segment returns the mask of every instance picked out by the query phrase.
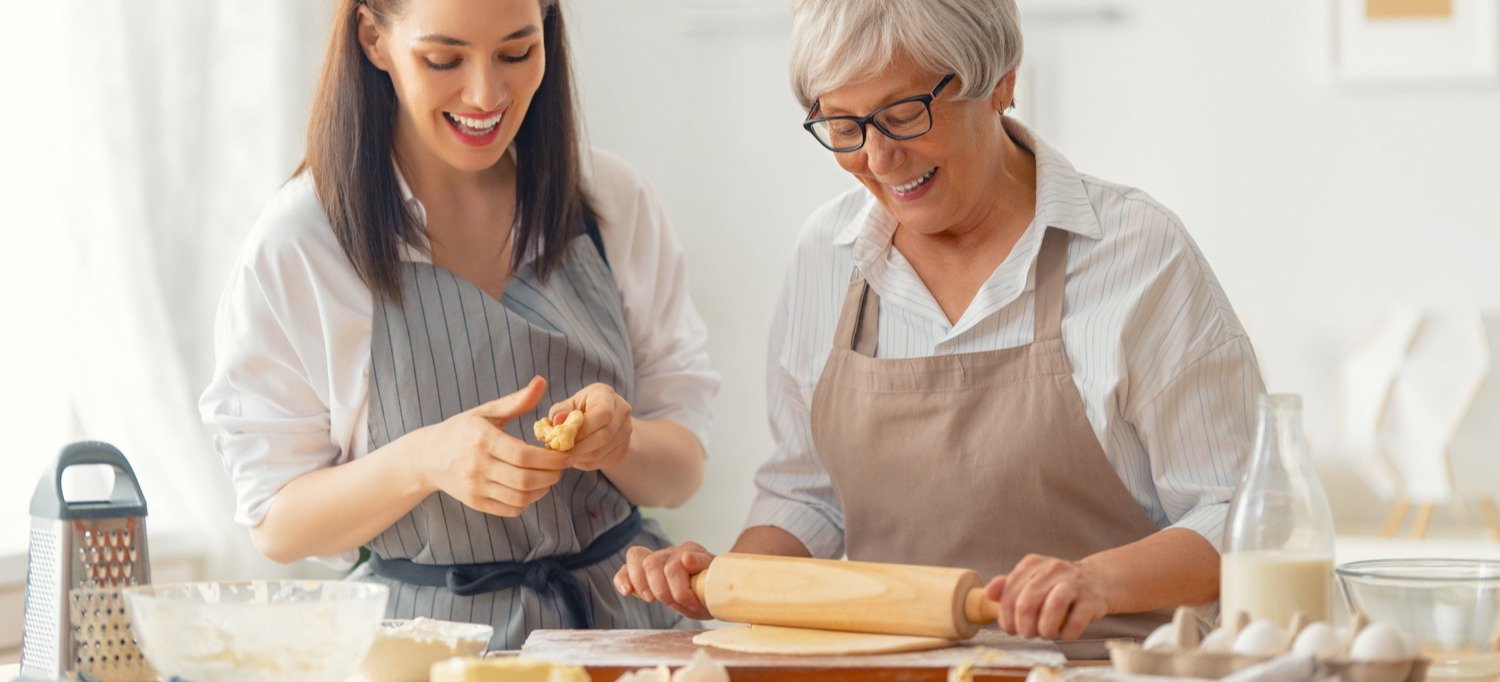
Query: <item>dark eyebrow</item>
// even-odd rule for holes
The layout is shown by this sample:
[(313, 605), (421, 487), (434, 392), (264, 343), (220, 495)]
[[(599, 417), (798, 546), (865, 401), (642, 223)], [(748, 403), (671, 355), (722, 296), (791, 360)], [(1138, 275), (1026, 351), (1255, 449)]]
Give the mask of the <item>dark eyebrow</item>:
[[(468, 42), (458, 38), (440, 34), (428, 34), (418, 38), (418, 42), (431, 42), (449, 46), (469, 46)], [(502, 38), (502, 42), (506, 42), (529, 36), (538, 32), (539, 28), (535, 25), (528, 25), (509, 34)]]

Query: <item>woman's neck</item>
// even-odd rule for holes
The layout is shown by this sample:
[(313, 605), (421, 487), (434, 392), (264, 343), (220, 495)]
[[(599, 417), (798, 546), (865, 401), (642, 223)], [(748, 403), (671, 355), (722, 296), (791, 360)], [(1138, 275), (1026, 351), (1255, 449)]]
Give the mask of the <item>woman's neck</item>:
[(407, 184), (428, 214), (449, 214), (491, 204), (496, 200), (498, 192), (512, 185), (515, 172), (514, 162), (508, 154), (492, 167), (479, 171), (471, 171), (455, 168), (434, 154), (403, 125), (398, 125), (393, 142), (396, 161)]

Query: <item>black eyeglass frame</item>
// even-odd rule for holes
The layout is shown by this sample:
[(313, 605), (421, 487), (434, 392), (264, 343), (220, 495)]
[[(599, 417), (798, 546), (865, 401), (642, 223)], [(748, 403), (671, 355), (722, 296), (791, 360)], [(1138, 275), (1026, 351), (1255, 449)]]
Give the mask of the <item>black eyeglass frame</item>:
[[(931, 103), (937, 98), (945, 87), (956, 77), (956, 73), (949, 73), (940, 80), (930, 93), (904, 98), (881, 106), (865, 116), (832, 116), (811, 118), (820, 111), (821, 102), (816, 100), (807, 120), (802, 125), (822, 146), (836, 153), (849, 153), (861, 149), (867, 141), (867, 127), (873, 125), (880, 133), (893, 140), (907, 140), (922, 136), (931, 131), (932, 123)], [(923, 104), (928, 123), (928, 127), (920, 132), (904, 135), (895, 134), (885, 128), (876, 117), (888, 109), (913, 102), (919, 102)], [(858, 144), (850, 147), (836, 147), (823, 140), (813, 129), (817, 124), (831, 121), (847, 121), (858, 124), (861, 135)]]

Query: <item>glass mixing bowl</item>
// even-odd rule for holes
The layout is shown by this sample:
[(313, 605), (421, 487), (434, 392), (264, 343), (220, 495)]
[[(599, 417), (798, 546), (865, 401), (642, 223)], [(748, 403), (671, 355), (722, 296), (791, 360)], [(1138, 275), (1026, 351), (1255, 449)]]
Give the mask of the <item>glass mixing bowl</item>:
[(142, 586), (123, 589), (127, 610), (142, 653), (161, 676), (201, 682), (254, 682), (282, 680), (341, 682), (353, 674), (375, 637), (386, 607), (388, 588), (384, 585), (356, 582), (296, 580), (264, 580), (236, 582), (208, 582)]
[(1350, 563), (1339, 566), (1336, 571), (1351, 612), (1363, 614), (1372, 621), (1390, 623), (1403, 629), (1418, 643), (1423, 655), (1433, 660), (1428, 677), (1456, 679), (1500, 679), (1500, 561), (1448, 559), (1385, 559)]

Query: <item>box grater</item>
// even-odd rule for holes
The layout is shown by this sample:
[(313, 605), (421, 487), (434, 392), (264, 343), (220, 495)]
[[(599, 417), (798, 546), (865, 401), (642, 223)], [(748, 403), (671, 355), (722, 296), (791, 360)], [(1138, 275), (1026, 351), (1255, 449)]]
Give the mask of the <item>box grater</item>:
[[(43, 475), (31, 500), (31, 526), (24, 612), (21, 672), (22, 679), (56, 679), (76, 674), (81, 678), (115, 681), (156, 679), (135, 644), (134, 636), (122, 609), (121, 588), (150, 582), (145, 519), (148, 508), (132, 467), (119, 450), (104, 442), (78, 442), (63, 449), (55, 465)], [(68, 501), (62, 493), (63, 470), (76, 465), (110, 465), (115, 471), (114, 487), (108, 500)]]

